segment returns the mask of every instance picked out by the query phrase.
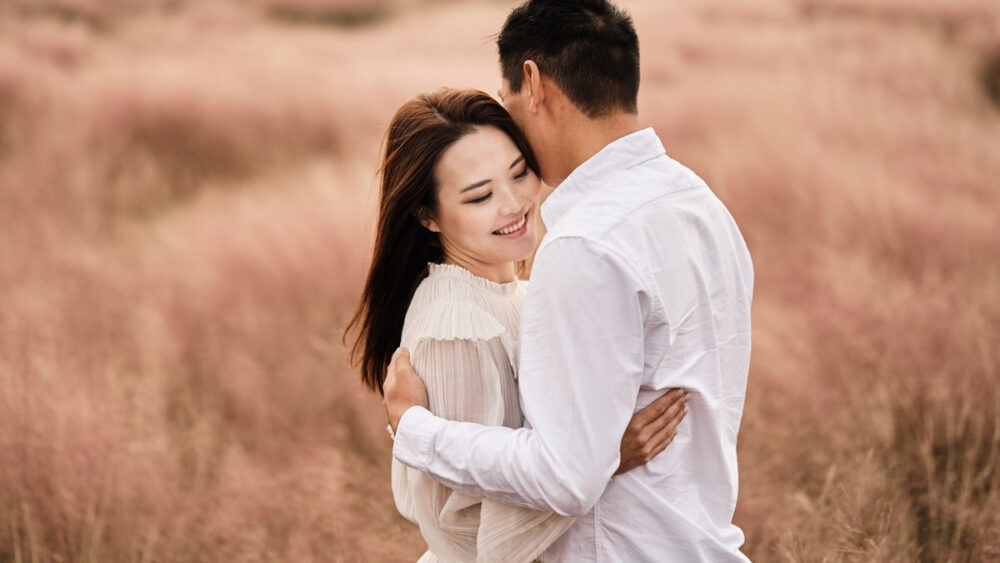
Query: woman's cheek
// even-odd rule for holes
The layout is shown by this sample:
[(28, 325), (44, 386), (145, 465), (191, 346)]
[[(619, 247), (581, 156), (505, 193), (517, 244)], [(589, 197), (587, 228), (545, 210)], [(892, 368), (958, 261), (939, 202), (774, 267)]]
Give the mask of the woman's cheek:
[(490, 215), (487, 210), (488, 206), (482, 206), (468, 214), (466, 223), (464, 227), (470, 236), (477, 236), (489, 230), (490, 221)]

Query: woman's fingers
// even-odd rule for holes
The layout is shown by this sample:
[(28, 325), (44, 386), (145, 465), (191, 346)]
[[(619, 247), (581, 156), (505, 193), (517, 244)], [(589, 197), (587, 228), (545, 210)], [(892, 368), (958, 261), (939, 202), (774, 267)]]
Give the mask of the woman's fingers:
[(676, 428), (687, 412), (686, 405), (690, 396), (688, 392), (678, 388), (669, 391), (639, 412), (634, 415), (627, 427), (620, 446), (620, 465), (616, 474), (622, 473), (647, 462), (665, 449), (676, 435)]
[(664, 426), (671, 426), (676, 427), (689, 411), (688, 403), (688, 399), (684, 399), (682, 402), (678, 403), (672, 413), (665, 414), (663, 418), (667, 418), (669, 415), (669, 419)]
[(686, 396), (686, 392), (682, 389), (676, 388), (669, 391), (648, 405), (633, 417), (633, 422), (640, 426), (644, 426), (654, 422), (661, 418), (671, 407), (675, 405)]
[(650, 443), (650, 449), (647, 455), (643, 459), (643, 464), (647, 463), (664, 451), (676, 435), (676, 429), (669, 431), (663, 430), (664, 435), (663, 439), (654, 443)]
[(683, 416), (682, 412), (686, 410), (689, 396), (686, 392), (682, 397), (682, 398), (673, 403), (653, 424), (659, 424), (664, 427), (679, 416)]
[[(667, 394), (667, 397), (676, 391), (681, 391), (668, 401), (664, 401), (665, 407), (657, 416), (644, 424), (642, 428), (642, 434), (645, 436), (650, 436), (659, 432), (666, 427), (683, 411), (689, 399), (689, 393), (678, 390), (674, 390)], [(659, 401), (665, 398), (656, 400)]]
[[(666, 420), (665, 424), (647, 440), (641, 449), (643, 456), (644, 463), (649, 461), (664, 450), (673, 440), (677, 434), (677, 427), (686, 415), (688, 411), (688, 407), (684, 405), (678, 408), (671, 418)], [(666, 415), (660, 418), (666, 419)]]

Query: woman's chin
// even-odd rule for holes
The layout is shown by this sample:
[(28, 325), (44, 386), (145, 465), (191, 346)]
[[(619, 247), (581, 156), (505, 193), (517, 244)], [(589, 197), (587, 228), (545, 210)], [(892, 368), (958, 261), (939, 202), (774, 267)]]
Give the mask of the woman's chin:
[(520, 242), (524, 242), (524, 247), (517, 252), (513, 253), (513, 256), (517, 256), (512, 260), (515, 262), (519, 262), (530, 259), (534, 253), (535, 249), (537, 245), (532, 236), (527, 236)]

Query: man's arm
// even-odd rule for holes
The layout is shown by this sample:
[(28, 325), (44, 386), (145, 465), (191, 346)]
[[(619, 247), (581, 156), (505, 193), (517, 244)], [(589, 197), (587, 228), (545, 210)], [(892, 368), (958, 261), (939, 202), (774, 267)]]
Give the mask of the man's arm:
[(643, 369), (643, 321), (648, 305), (637, 276), (622, 259), (592, 241), (569, 237), (551, 242), (537, 257), (522, 317), (519, 384), (523, 411), (530, 428), (511, 429), (448, 421), (435, 417), (424, 408), (409, 408), (417, 402), (408, 373), (392, 373), (385, 383), (386, 403), (391, 423), (399, 420), (393, 454), (402, 462), (428, 474), (448, 486), (470, 494), (480, 494), (504, 502), (575, 516), (586, 514), (596, 502), (617, 467), (621, 437), (633, 412)]

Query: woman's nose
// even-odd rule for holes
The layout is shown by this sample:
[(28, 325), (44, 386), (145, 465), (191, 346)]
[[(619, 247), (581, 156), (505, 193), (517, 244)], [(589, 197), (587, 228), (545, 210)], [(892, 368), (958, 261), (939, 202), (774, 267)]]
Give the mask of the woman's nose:
[(520, 212), (523, 206), (521, 200), (515, 192), (515, 191), (507, 187), (496, 190), (496, 196), (498, 197), (499, 209), (500, 213), (506, 215), (512, 215)]

